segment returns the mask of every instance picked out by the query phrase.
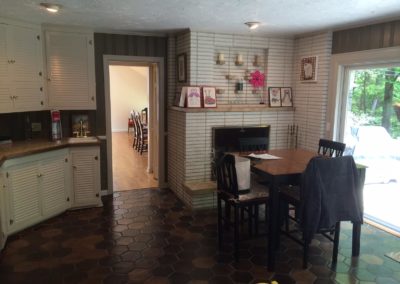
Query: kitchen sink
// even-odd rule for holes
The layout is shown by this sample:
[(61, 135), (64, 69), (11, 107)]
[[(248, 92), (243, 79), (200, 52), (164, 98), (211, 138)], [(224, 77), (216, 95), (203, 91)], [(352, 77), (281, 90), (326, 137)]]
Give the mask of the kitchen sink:
[(68, 143), (91, 143), (96, 142), (98, 141), (97, 137), (91, 136), (89, 137), (72, 137), (68, 138)]

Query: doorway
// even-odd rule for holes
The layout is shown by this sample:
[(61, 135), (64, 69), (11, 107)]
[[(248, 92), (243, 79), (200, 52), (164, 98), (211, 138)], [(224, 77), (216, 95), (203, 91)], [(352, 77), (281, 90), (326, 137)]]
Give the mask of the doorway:
[(348, 66), (344, 69), (342, 101), (341, 105), (339, 134), (346, 146), (345, 154), (352, 155), (357, 163), (367, 166), (366, 177), (364, 188), (364, 215), (367, 220), (399, 235), (400, 231), (400, 208), (398, 204), (400, 197), (400, 63), (394, 64), (380, 64), (360, 66)]
[[(164, 103), (163, 58), (103, 55), (104, 67), (105, 91), (107, 158), (108, 192), (142, 188), (161, 187), (165, 184), (164, 163), (164, 123), (159, 118), (164, 116)], [(141, 154), (132, 147), (134, 133), (127, 123), (132, 110), (140, 114), (145, 108), (147, 112), (148, 151)]]

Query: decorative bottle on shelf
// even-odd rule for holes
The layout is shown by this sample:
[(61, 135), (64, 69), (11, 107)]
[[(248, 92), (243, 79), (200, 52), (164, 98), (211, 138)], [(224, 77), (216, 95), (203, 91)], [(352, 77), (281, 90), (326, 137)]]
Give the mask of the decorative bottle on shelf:
[(239, 93), (243, 92), (244, 86), (243, 80), (241, 77), (238, 82), (236, 84), (236, 89), (237, 93)]
[(51, 112), (52, 130), (52, 140), (54, 141), (61, 140), (62, 136), (61, 119), (60, 111), (58, 110), (52, 110)]

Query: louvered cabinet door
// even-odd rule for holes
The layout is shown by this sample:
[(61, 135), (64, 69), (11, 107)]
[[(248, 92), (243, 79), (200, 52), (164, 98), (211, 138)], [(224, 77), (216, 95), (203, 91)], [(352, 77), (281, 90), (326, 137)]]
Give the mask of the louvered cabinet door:
[(44, 108), (43, 75), (43, 63), (42, 48), (41, 33), (40, 29), (13, 26), (9, 26), (8, 31), (8, 53), (11, 60), (10, 68), (12, 87), (14, 91), (14, 111), (28, 111), (41, 110)]
[(100, 156), (99, 147), (79, 147), (77, 148), (71, 148), (70, 152), (71, 154), (73, 177), (74, 207), (101, 206), (102, 204), (100, 196)]
[(13, 100), (12, 98), (13, 94), (10, 87), (11, 87), (9, 75), (9, 69), (11, 64), (11, 60), (7, 54), (7, 26), (3, 24), (0, 24), (0, 113), (11, 112), (13, 108)]
[(69, 196), (67, 176), (68, 170), (68, 160), (66, 156), (62, 155), (60, 156), (52, 157), (41, 161), (40, 172), (41, 180), (40, 180), (42, 208), (42, 213), (45, 218), (58, 214), (64, 211), (68, 208), (69, 204)]
[(9, 203), (9, 208), (7, 224), (7, 233), (10, 234), (23, 229), (41, 220), (41, 205), (39, 183), (39, 171), (37, 162), (29, 162), (23, 163), (11, 167), (7, 169), (7, 174), (6, 174), (8, 183), (7, 194), (7, 200)]
[(48, 90), (49, 94), (48, 99), (50, 107), (60, 109), (96, 109), (95, 93), (94, 58), (93, 35), (67, 32), (51, 31), (46, 31), (46, 50), (48, 81)]

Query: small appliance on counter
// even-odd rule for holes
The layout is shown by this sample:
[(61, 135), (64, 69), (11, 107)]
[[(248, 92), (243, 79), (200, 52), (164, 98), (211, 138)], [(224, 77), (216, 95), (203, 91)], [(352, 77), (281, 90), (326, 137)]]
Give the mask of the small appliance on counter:
[(51, 111), (52, 133), (52, 140), (54, 141), (61, 140), (62, 136), (61, 118), (60, 111), (58, 110), (53, 110)]

